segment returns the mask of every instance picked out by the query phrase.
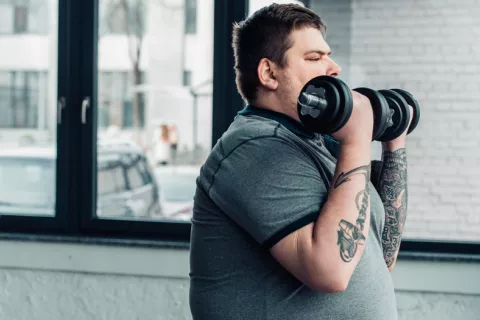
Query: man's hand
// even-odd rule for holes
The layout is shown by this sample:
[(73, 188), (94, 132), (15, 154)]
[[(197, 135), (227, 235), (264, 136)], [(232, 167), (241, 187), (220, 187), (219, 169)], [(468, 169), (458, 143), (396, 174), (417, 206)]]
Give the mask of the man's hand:
[(397, 150), (401, 148), (405, 148), (406, 144), (406, 138), (408, 130), (412, 122), (414, 113), (413, 109), (414, 108), (409, 105), (410, 113), (410, 118), (409, 123), (406, 130), (397, 138), (383, 143), (383, 149), (387, 151), (393, 151)]

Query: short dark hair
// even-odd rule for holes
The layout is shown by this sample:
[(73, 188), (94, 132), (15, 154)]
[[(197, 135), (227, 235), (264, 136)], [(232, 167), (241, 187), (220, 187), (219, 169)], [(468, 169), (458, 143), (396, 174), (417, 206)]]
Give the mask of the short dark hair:
[(286, 65), (286, 52), (293, 44), (290, 36), (293, 31), (307, 27), (312, 27), (321, 31), (324, 38), (326, 33), (326, 25), (318, 15), (311, 10), (300, 5), (294, 4), (276, 4), (274, 3), (257, 11), (251, 16), (243, 21), (234, 24), (232, 45), (234, 51), (235, 61), (236, 83), (238, 91), (244, 100), (250, 103), (256, 99), (257, 89), (260, 84), (257, 74), (257, 68), (259, 63), (262, 58), (267, 58), (282, 67)]

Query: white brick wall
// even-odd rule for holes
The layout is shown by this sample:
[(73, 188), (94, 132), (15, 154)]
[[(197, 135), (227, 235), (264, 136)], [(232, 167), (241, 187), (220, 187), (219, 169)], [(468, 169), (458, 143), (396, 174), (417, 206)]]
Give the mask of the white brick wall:
[(351, 43), (350, 39), (352, 18), (352, 9), (350, 1), (328, 0), (313, 0), (310, 7), (321, 16), (322, 20), (327, 24), (327, 41), (332, 51), (332, 55), (337, 63), (342, 67), (341, 77), (343, 80), (347, 80), (351, 71), (349, 67), (351, 54)]
[(364, 0), (338, 1), (314, 0), (312, 7), (329, 23), (327, 41), (334, 47), (348, 50), (334, 53), (333, 58), (342, 63), (349, 54), (349, 60), (342, 65), (344, 72), (342, 77), (351, 87), (368, 86), (378, 89), (393, 87), (399, 87), (411, 91), (420, 103), (422, 110), (422, 119), (415, 132), (409, 136), (407, 149), (409, 165), (409, 214), (406, 225), (405, 238), (480, 241), (480, 182), (480, 127), (480, 45), (478, 41), (480, 34), (480, 0), (453, 1), (447, 0), (426, 1), (414, 0)]

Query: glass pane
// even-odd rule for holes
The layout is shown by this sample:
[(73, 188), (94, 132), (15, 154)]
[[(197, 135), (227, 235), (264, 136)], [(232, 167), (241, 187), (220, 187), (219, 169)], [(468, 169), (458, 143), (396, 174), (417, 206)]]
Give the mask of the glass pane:
[(56, 188), (56, 100), (57, 94), (57, 55), (58, 1), (49, 0), (11, 1), (0, 1), (0, 157), (0, 215), (31, 215), (54, 216)]
[(98, 75), (98, 137), (97, 216), (101, 218), (128, 219), (144, 219), (189, 221), (192, 213), (193, 197), (200, 166), (205, 160), (211, 147), (213, 54), (213, 0), (191, 0), (157, 1), (135, 0), (101, 0), (99, 4)]

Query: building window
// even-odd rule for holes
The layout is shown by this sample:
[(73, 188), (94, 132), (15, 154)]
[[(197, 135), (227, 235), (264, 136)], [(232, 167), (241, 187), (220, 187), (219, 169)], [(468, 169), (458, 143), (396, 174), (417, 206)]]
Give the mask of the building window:
[(14, 9), (14, 33), (26, 33), (28, 30), (28, 8), (25, 6), (15, 6)]
[[(113, 125), (131, 129), (134, 125), (134, 111), (133, 104), (136, 93), (130, 93), (133, 85), (133, 76), (131, 72), (125, 71), (120, 71), (116, 72), (100, 72), (98, 76), (99, 92), (99, 104), (98, 119), (100, 128), (107, 128)], [(140, 129), (145, 127), (145, 94), (140, 91), (139, 96), (138, 116)], [(141, 74), (141, 83), (143, 83), (145, 76), (144, 71)]]
[(197, 17), (196, 6), (196, 0), (185, 0), (185, 33), (188, 34), (195, 34), (196, 32)]
[[(9, 72), (4, 72), (0, 74), (0, 113), (3, 117), (0, 117), (0, 128), (31, 128), (33, 129), (38, 127), (38, 120), (39, 110), (44, 108), (45, 104), (41, 97), (39, 90), (40, 82), (44, 81), (46, 77), (42, 77), (38, 72), (30, 72), (13, 71)], [(42, 84), (45, 88), (46, 83)]]
[[(124, 100), (123, 107), (123, 127), (126, 128), (132, 128), (134, 127), (133, 118), (133, 97), (132, 99)], [(139, 111), (138, 109), (139, 117), (139, 127), (144, 129), (145, 125), (145, 103), (144, 94), (140, 92), (139, 97), (139, 107), (138, 105)]]
[(183, 73), (183, 85), (188, 87), (192, 85), (191, 84), (192, 72), (188, 70), (184, 70)]
[(123, 1), (113, 1), (106, 4), (102, 3), (101, 11), (102, 13), (100, 21), (100, 35), (113, 34), (124, 34), (133, 35), (137, 37), (143, 37), (145, 33), (146, 9), (144, 1), (138, 0), (127, 0)]

